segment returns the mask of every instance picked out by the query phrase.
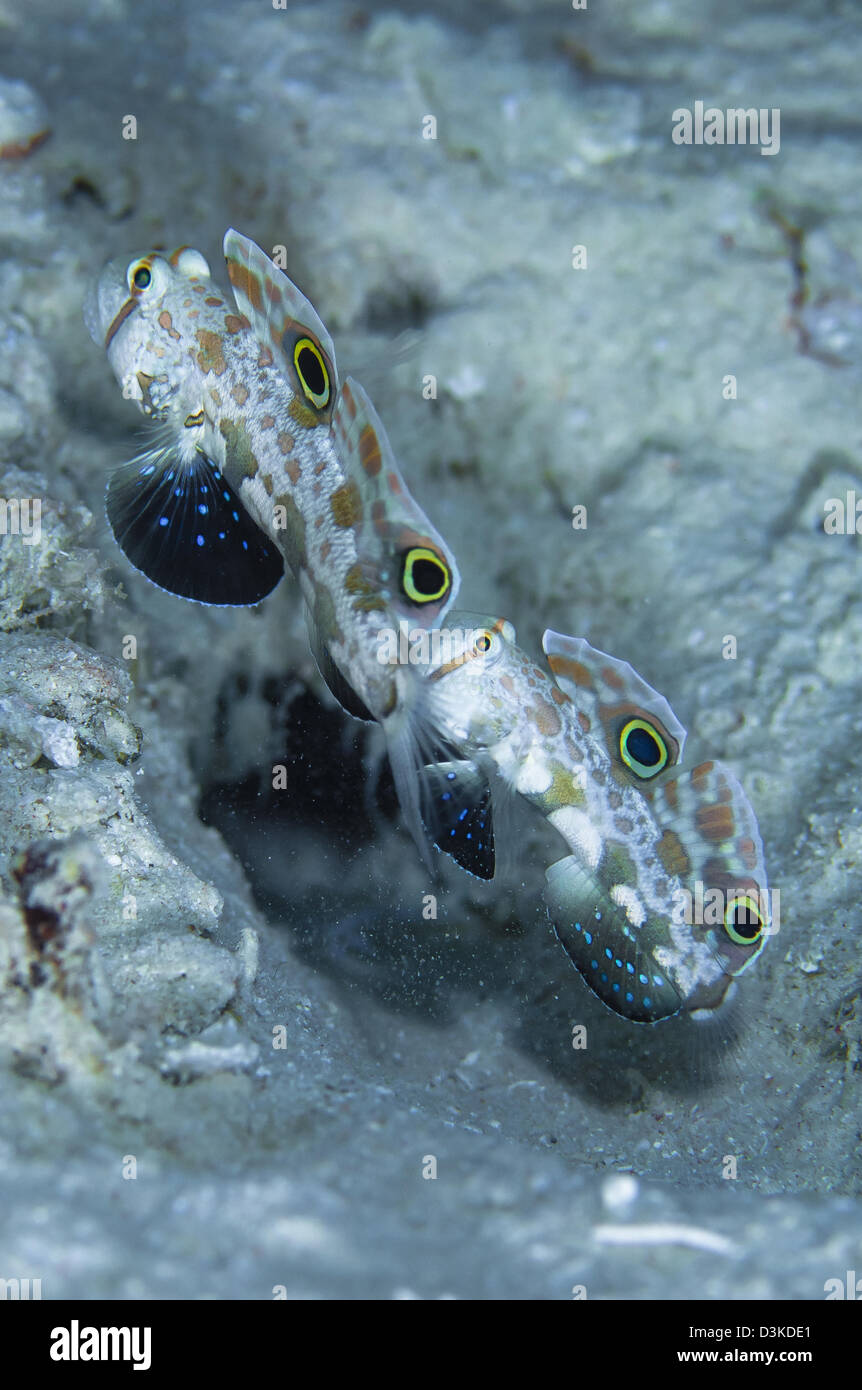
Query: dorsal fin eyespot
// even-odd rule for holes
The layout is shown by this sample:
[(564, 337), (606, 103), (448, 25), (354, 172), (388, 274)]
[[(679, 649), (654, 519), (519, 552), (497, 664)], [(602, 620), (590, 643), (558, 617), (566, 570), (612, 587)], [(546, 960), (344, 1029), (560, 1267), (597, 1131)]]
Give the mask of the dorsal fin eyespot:
[(224, 238), (224, 254), (237, 307), (247, 318), (259, 342), (273, 353), (275, 363), (287, 376), (299, 400), (309, 413), (307, 423), (299, 411), (296, 416), (298, 423), (310, 425), (330, 421), (338, 388), (335, 353), (332, 340), (317, 312), (305, 296), (253, 241), (230, 228)]
[(658, 782), (680, 762), (687, 734), (669, 705), (630, 665), (595, 649), (583, 638), (575, 639), (548, 629), (543, 636), (543, 646), (557, 684), (589, 721), (590, 732), (602, 741), (616, 775), (621, 780), (641, 787)]
[(429, 628), (439, 626), (458, 593), (459, 577), (454, 557), (405, 486), (381, 422), (363, 388), (349, 377), (340, 388), (332, 419), (333, 436), (341, 465), (362, 501), (361, 515), (355, 527), (356, 546), (364, 576), (374, 591), (385, 595), (396, 623), (404, 617), (414, 626)]

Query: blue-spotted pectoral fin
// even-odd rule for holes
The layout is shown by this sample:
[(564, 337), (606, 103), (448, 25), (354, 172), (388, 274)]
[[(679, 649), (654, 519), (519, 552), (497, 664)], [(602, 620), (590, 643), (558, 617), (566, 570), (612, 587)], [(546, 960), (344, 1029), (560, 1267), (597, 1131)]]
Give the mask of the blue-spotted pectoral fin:
[(495, 859), (491, 796), (488, 778), (478, 763), (459, 754), (452, 746), (450, 730), (442, 726), (436, 714), (428, 683), (413, 666), (405, 665), (396, 669), (392, 710), (381, 719), (394, 781), (403, 818), (430, 873), (436, 872), (432, 844), (449, 854), (459, 865), (479, 878), (491, 878), (494, 873)]
[(153, 449), (117, 469), (107, 484), (106, 511), (114, 536), (133, 566), (157, 586), (183, 598), (218, 606), (246, 606), (256, 604), (273, 590), (283, 575), (284, 561), (274, 542), (254, 523), (216, 465), (200, 451), (192, 449), (185, 456), (174, 443)]
[(425, 794), (423, 798), (423, 818), (430, 837), (437, 848), (451, 856), (460, 867), (477, 877), (486, 880), (493, 879), (495, 871), (495, 848), (490, 786), (484, 774), (475, 762), (468, 760), (455, 760), (428, 765), (424, 768)]
[(344, 471), (356, 488), (362, 503), (356, 541), (360, 564), (366, 584), (386, 602), (395, 620), (408, 622), (411, 628), (437, 628), (457, 596), (460, 580), (454, 556), (411, 495), (403, 479), (380, 420), (362, 387), (348, 377), (341, 387), (332, 421), (333, 437)]
[(557, 684), (575, 704), (582, 728), (603, 742), (618, 780), (643, 788), (666, 778), (681, 760), (686, 733), (667, 701), (642, 679), (630, 665), (595, 649), (587, 641), (548, 630), (543, 635), (543, 647)]
[(666, 869), (680, 880), (678, 916), (688, 925), (695, 940), (721, 963), (723, 980), (696, 982), (688, 992), (685, 1007), (691, 1011), (718, 1007), (731, 981), (755, 961), (769, 938), (779, 929), (778, 912), (773, 913), (761, 838), (753, 810), (738, 780), (718, 762), (708, 761), (659, 785), (649, 799), (662, 835), (657, 850)]
[(611, 1010), (632, 1022), (655, 1023), (678, 1013), (683, 1006), (683, 996), (665, 971), (657, 963), (650, 947), (663, 941), (667, 933), (665, 923), (645, 919), (636, 924), (639, 914), (634, 912), (634, 922), (627, 913), (624, 894), (618, 893), (616, 902), (604, 884), (573, 855), (554, 863), (546, 872), (545, 901), (557, 937), (586, 984)]
[(224, 254), (237, 308), (248, 321), (262, 348), (272, 353), (272, 360), (288, 377), (300, 407), (295, 417), (299, 425), (312, 428), (331, 419), (338, 388), (335, 354), (331, 337), (311, 303), (255, 243), (230, 228), (224, 238)]
[(733, 979), (754, 962), (777, 923), (771, 916), (762, 846), (753, 812), (739, 782), (718, 763), (707, 762), (672, 778), (645, 794), (655, 820), (656, 838), (634, 854), (632, 845), (606, 841), (593, 869), (574, 854), (551, 866), (546, 875), (545, 900), (558, 937), (585, 981), (611, 1009), (634, 1022), (655, 1022), (679, 1012), (706, 1018), (732, 993)]

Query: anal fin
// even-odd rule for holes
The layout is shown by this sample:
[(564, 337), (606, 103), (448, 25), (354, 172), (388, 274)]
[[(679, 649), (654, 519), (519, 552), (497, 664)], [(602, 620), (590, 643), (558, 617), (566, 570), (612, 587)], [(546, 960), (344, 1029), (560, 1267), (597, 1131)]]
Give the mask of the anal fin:
[(330, 692), (347, 713), (356, 718), (368, 722), (375, 722), (373, 715), (364, 702), (343, 675), (333, 659), (327, 646), (320, 638), (309, 617), (309, 642), (320, 674)]

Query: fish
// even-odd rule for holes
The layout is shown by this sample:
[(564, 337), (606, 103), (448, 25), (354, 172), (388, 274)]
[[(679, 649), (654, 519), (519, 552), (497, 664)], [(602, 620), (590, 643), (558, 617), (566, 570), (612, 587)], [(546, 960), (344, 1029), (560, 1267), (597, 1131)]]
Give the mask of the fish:
[[(626, 663), (594, 648), (585, 640), (546, 630), (543, 640), (547, 671), (517, 645), (514, 626), (503, 618), (452, 610), (444, 626), (452, 638), (424, 667), (430, 693), (427, 706), (439, 736), (488, 786), (495, 777), (537, 809), (562, 837), (567, 853), (546, 868), (544, 900), (559, 941), (588, 987), (615, 1013), (633, 1022), (653, 1024), (682, 1013), (704, 1021), (733, 996), (736, 979), (757, 959), (773, 927), (762, 843), (754, 813), (738, 779), (717, 761), (704, 761), (691, 768), (680, 767), (686, 733), (668, 703)], [(474, 814), (453, 817), (449, 833), (493, 842), (493, 802)], [(433, 804), (446, 796), (447, 763), (427, 767), (423, 801)]]
[(87, 297), (83, 317), (94, 341), (103, 347), (122, 391), (153, 424), (153, 437), (147, 449), (111, 473), (105, 507), (114, 536), (133, 566), (162, 589), (190, 600), (213, 605), (255, 605), (273, 591), (286, 569), (295, 577), (305, 602), (310, 643), (323, 680), (348, 714), (381, 724), (404, 817), (423, 853), (428, 847), (417, 797), (417, 769), (429, 760), (422, 702), (425, 686), (412, 665), (385, 657), (384, 637), (439, 625), (457, 595), (460, 579), (455, 558), (407, 488), (380, 420), (361, 385), (350, 377), (339, 382), (332, 339), (311, 303), (252, 240), (229, 228), (223, 243), (231, 296), (216, 285), (204, 255), (187, 245), (167, 254), (157, 250), (105, 266)]

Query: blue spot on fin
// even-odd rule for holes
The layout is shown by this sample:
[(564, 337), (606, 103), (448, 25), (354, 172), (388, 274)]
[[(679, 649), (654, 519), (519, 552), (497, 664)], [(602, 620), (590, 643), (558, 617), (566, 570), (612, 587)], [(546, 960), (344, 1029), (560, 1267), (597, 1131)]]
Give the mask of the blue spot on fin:
[(193, 463), (182, 464), (175, 444), (152, 450), (115, 470), (107, 487), (106, 511), (114, 536), (133, 566), (159, 587), (183, 598), (212, 605), (245, 606), (259, 602), (274, 589), (284, 573), (284, 560), (277, 546), (252, 520), (237, 496), (211, 460), (198, 451)]
[[(678, 1013), (685, 1002), (670, 981), (661, 981), (661, 988), (647, 993), (642, 986), (648, 982), (643, 973), (637, 974), (641, 960), (652, 969), (654, 943), (662, 940), (655, 930), (660, 924), (649, 917), (637, 931), (631, 930), (624, 910), (610, 898), (607, 883), (602, 881), (601, 872), (592, 873), (572, 854), (555, 862), (546, 870), (544, 899), (555, 934), (583, 980), (606, 1006), (632, 1022), (652, 1024)], [(599, 923), (589, 931), (584, 929), (582, 922), (594, 919)]]
[(429, 764), (423, 769), (424, 793), (422, 800), (423, 816), (429, 836), (437, 848), (450, 855), (461, 868), (481, 879), (491, 880), (495, 872), (495, 847), (490, 787), (484, 774), (473, 761), (463, 760)]

